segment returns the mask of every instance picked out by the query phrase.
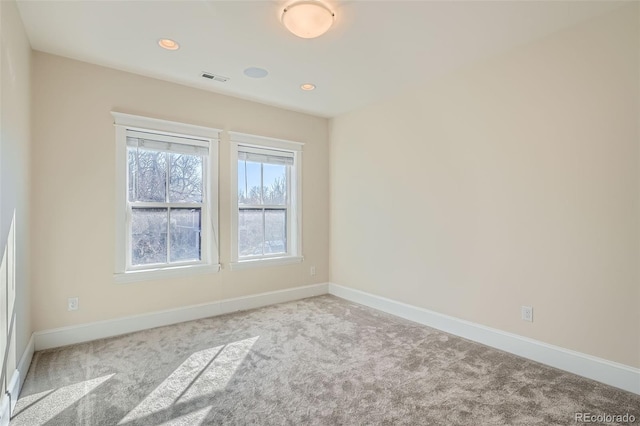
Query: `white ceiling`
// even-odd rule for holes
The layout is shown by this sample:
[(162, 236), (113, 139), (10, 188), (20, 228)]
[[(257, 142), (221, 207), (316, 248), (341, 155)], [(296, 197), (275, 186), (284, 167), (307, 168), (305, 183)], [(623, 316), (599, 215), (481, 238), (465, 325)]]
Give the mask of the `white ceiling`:
[[(276, 1), (30, 1), (22, 0), (18, 5), (29, 38), (34, 49), (97, 64), (326, 117), (335, 116), (441, 75), (474, 61), (480, 60), (557, 31), (620, 6), (620, 2), (608, 1), (326, 1), (336, 14), (336, 22), (329, 32), (316, 39), (301, 39), (289, 33), (279, 21), (282, 8), (294, 0)], [(243, 74), (244, 69), (252, 66), (266, 68), (270, 74), (264, 79), (251, 79)], [(158, 38), (172, 38), (180, 43), (182, 49), (172, 52), (158, 48)], [(229, 77), (226, 83), (205, 80), (200, 75), (203, 70)], [(314, 92), (304, 92), (298, 87), (307, 81), (318, 86)]]

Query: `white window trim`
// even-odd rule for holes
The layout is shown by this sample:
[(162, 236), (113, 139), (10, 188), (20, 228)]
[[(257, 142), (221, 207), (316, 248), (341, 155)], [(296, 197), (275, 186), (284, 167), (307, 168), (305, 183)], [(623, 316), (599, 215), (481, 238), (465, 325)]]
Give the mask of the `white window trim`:
[[(230, 137), (231, 159), (230, 177), (231, 197), (231, 257), (230, 270), (236, 270), (299, 263), (303, 261), (302, 250), (302, 175), (301, 171), (303, 143), (290, 141), (235, 132), (228, 132)], [(238, 195), (237, 191), (238, 183), (237, 177), (238, 169), (238, 149), (239, 145), (257, 148), (280, 149), (292, 152), (294, 156), (294, 164), (291, 171), (292, 175), (290, 192), (291, 196), (291, 208), (294, 212), (291, 218), (291, 227), (288, 237), (289, 253), (285, 255), (255, 259), (239, 259), (238, 252)]]
[[(220, 271), (219, 256), (218, 192), (218, 153), (219, 135), (221, 130), (217, 129), (116, 112), (110, 112), (114, 118), (116, 141), (115, 216), (116, 220), (115, 251), (115, 264), (114, 283), (126, 283), (183, 276), (198, 274), (214, 273)], [(179, 264), (154, 268), (152, 264), (148, 269), (127, 269), (128, 255), (127, 237), (128, 233), (127, 208), (127, 130), (149, 131), (169, 136), (200, 138), (209, 141), (209, 154), (206, 158), (206, 168), (208, 172), (208, 182), (204, 185), (207, 192), (206, 202), (208, 218), (203, 217), (203, 228), (210, 223), (212, 228), (206, 227), (206, 235), (203, 239), (202, 244), (207, 246), (206, 254), (207, 258), (196, 264)]]

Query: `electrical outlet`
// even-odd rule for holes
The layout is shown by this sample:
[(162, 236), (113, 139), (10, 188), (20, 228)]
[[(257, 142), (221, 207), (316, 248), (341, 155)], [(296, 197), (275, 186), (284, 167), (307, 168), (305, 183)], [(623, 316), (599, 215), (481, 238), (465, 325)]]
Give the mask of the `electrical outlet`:
[(68, 298), (68, 311), (73, 311), (78, 310), (79, 306), (79, 299), (78, 297), (74, 297), (72, 298)]
[(530, 322), (533, 322), (533, 308), (530, 306), (522, 306), (521, 309), (521, 314), (522, 320)]
[(311, 266), (310, 269), (310, 274), (311, 276), (315, 276), (316, 274), (316, 268), (315, 266)]

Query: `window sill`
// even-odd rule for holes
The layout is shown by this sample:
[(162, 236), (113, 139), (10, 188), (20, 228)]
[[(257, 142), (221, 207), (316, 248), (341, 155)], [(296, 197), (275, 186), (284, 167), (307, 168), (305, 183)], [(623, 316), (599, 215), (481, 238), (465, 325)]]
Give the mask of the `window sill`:
[(264, 267), (284, 265), (290, 264), (301, 263), (305, 259), (301, 256), (289, 256), (285, 257), (269, 258), (264, 259), (246, 260), (230, 263), (230, 270), (238, 270), (249, 269), (259, 267)]
[(120, 284), (169, 278), (196, 275), (216, 273), (220, 271), (220, 264), (214, 264), (212, 265), (193, 265), (164, 268), (135, 271), (130, 271), (122, 273), (114, 273), (114, 282)]

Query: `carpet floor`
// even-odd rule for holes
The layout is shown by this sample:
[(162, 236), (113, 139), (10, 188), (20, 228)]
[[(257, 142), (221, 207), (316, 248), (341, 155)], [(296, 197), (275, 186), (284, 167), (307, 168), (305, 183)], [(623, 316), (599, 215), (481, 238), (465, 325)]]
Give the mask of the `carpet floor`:
[(617, 389), (330, 296), (323, 296), (200, 320), (35, 353), (11, 425), (216, 425), (220, 424), (313, 425), (398, 424), (417, 425), (534, 425), (575, 424), (575, 413), (633, 415), (640, 422), (640, 396)]

